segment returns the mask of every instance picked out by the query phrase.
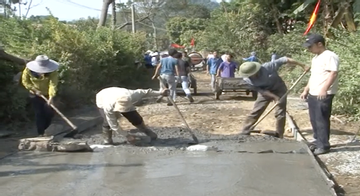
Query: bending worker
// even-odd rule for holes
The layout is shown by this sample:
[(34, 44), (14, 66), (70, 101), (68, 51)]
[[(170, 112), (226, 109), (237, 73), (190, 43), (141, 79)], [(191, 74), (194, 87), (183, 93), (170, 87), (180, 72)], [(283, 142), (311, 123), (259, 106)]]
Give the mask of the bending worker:
[(266, 109), (270, 102), (273, 101), (278, 102), (279, 104), (276, 109), (275, 113), (276, 121), (276, 130), (275, 137), (282, 138), (284, 132), (286, 116), (286, 107), (287, 101), (286, 97), (279, 99), (287, 92), (287, 88), (283, 80), (278, 74), (278, 69), (283, 65), (287, 63), (292, 64), (298, 65), (305, 69), (305, 65), (290, 58), (283, 57), (274, 61), (261, 64), (257, 62), (246, 62), (241, 65), (239, 70), (239, 74), (244, 78), (244, 81), (252, 86), (254, 90), (258, 91), (259, 93), (258, 97), (250, 114), (247, 116), (240, 135), (250, 135), (252, 127), (257, 121), (262, 114)]
[(131, 90), (124, 88), (114, 87), (110, 87), (102, 90), (96, 94), (96, 104), (103, 119), (102, 132), (103, 132), (104, 142), (105, 145), (109, 145), (113, 144), (112, 136), (113, 130), (120, 134), (126, 137), (129, 143), (133, 144), (140, 139), (133, 135), (127, 134), (123, 131), (118, 123), (119, 118), (123, 116), (133, 125), (141, 132), (145, 134), (153, 140), (157, 140), (157, 134), (150, 130), (144, 123), (143, 119), (139, 113), (135, 110), (134, 103), (139, 101), (143, 98), (147, 96), (160, 96), (158, 95), (167, 96), (168, 92), (167, 88), (162, 91), (154, 91), (151, 89), (143, 89)]

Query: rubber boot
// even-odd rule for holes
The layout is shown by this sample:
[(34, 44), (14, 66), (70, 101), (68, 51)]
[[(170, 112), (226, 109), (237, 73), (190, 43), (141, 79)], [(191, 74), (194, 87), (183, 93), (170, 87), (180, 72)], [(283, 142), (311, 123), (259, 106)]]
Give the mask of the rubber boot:
[(112, 135), (112, 130), (111, 130), (107, 128), (103, 128), (103, 132), (102, 130), (103, 133), (104, 145), (111, 145), (113, 144)]
[(143, 123), (135, 127), (139, 129), (139, 131), (145, 133), (149, 138), (150, 136), (151, 140), (156, 140), (157, 138), (157, 134), (152, 131)]

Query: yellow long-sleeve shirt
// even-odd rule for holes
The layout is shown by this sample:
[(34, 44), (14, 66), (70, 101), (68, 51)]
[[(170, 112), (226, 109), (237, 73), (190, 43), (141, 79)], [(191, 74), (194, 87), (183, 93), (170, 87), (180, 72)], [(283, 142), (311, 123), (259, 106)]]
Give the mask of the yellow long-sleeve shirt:
[(55, 71), (51, 73), (46, 77), (44, 75), (39, 78), (37, 78), (31, 74), (31, 71), (27, 68), (26, 67), (23, 71), (22, 76), (22, 83), (25, 88), (30, 91), (35, 89), (40, 91), (43, 95), (49, 95), (49, 97), (53, 97), (55, 96), (57, 92), (58, 78), (59, 76), (57, 71)]

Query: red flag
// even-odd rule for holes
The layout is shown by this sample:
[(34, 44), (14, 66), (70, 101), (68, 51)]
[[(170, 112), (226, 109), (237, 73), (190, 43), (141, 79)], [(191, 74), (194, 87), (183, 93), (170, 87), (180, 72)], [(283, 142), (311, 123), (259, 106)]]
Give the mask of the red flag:
[(177, 48), (184, 48), (184, 46), (179, 45), (175, 43), (171, 44), (172, 47)]
[(195, 41), (193, 37), (190, 44), (192, 46), (196, 45), (195, 44)]
[(310, 30), (313, 26), (316, 20), (317, 15), (319, 8), (321, 0), (318, 0), (318, 1), (312, 14), (310, 20), (308, 24), (308, 26), (306, 30), (303, 35), (306, 35)]

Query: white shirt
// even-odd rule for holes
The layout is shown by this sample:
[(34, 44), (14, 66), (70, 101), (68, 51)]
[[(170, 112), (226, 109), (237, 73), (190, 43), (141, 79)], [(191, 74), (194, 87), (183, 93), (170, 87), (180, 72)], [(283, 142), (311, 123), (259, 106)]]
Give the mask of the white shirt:
[(139, 101), (146, 96), (158, 95), (161, 93), (158, 91), (154, 91), (150, 89), (143, 89), (131, 90), (124, 88), (114, 87), (110, 87), (102, 90), (96, 94), (96, 103), (97, 107), (103, 109), (106, 117), (107, 122), (108, 122), (111, 129), (115, 131), (120, 130), (118, 123), (118, 112), (122, 113), (127, 112), (135, 111), (135, 107), (133, 104)]
[[(332, 71), (339, 71), (339, 58), (334, 52), (327, 50), (324, 51), (324, 52), (319, 55), (317, 55), (312, 59), (311, 70), (311, 75), (309, 81), (309, 94), (312, 95), (316, 96), (318, 95), (329, 76), (331, 70)], [(338, 82), (339, 84), (338, 78), (338, 74), (337, 76), (333, 83), (330, 87), (327, 92), (328, 95), (332, 94), (336, 94), (338, 90)]]

